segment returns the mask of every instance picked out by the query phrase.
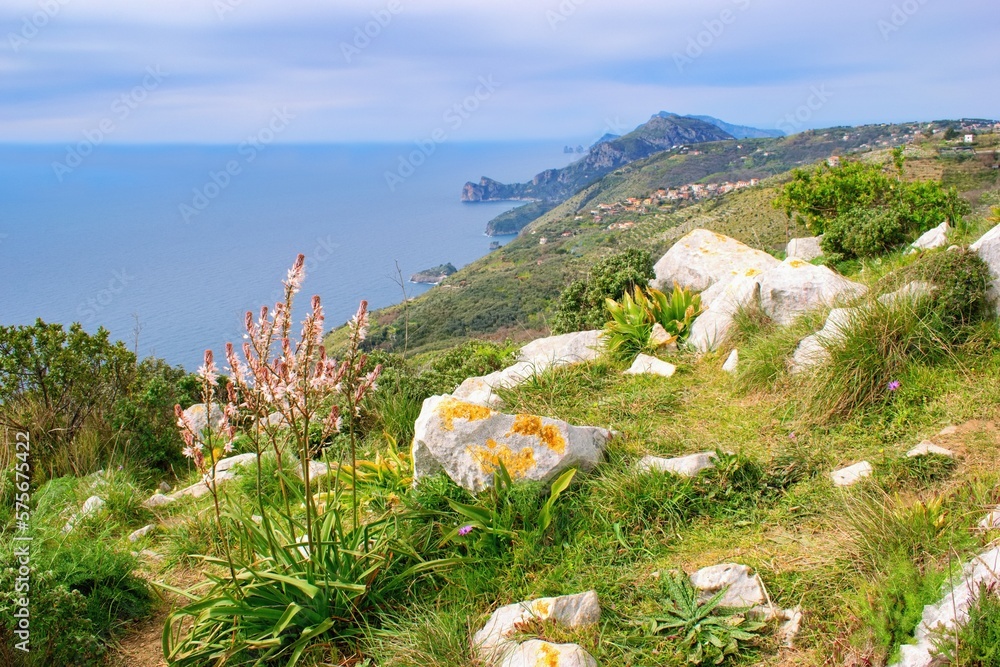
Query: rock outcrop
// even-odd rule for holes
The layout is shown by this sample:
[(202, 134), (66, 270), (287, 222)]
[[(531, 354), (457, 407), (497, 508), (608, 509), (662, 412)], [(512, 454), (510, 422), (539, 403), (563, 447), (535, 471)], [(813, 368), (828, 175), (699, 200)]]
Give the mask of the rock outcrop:
[(536, 481), (548, 481), (567, 468), (591, 469), (602, 459), (604, 448), (611, 435), (607, 429), (585, 426), (573, 426), (558, 420), (532, 415), (508, 415), (446, 395), (426, 398), (416, 423), (412, 451), (414, 466), (414, 482), (443, 470), (460, 486), (476, 493), (492, 485), (494, 473), (503, 465), (512, 478)]
[[(500, 664), (510, 667), (523, 664), (533, 667), (538, 663), (521, 661), (529, 657), (551, 656), (553, 660), (573, 657), (584, 662), (556, 662), (540, 663), (546, 665), (596, 665), (593, 658), (574, 645), (556, 645), (534, 640), (525, 644), (531, 644), (522, 650), (514, 638), (519, 630), (534, 622), (553, 623), (562, 628), (572, 630), (595, 625), (599, 620), (601, 611), (597, 594), (593, 590), (581, 594), (544, 598), (521, 602), (502, 607), (493, 612), (486, 624), (474, 636), (472, 642), (474, 651), (485, 664), (492, 665)], [(537, 644), (549, 644), (549, 651)]]
[(786, 247), (786, 257), (797, 258), (808, 262), (823, 255), (821, 244), (823, 235), (814, 237), (794, 238), (789, 241)]
[(814, 265), (795, 258), (788, 258), (779, 266), (763, 274), (760, 280), (760, 297), (763, 312), (778, 324), (787, 324), (808, 311), (825, 306), (834, 306), (861, 296), (868, 290), (865, 286), (848, 280), (827, 267)]
[(730, 237), (703, 229), (696, 229), (679, 239), (654, 266), (655, 278), (650, 282), (653, 287), (663, 290), (672, 288), (674, 283), (693, 292), (702, 292), (720, 282), (725, 283), (741, 275), (753, 274), (766, 271), (780, 263), (775, 258), (764, 252), (750, 247)]
[(951, 229), (947, 222), (947, 220), (921, 235), (918, 239), (911, 244), (910, 252), (933, 249), (946, 246), (947, 244), (947, 235)]
[(988, 265), (993, 279), (988, 287), (988, 295), (999, 317), (1000, 315), (1000, 225), (997, 225), (970, 246), (969, 250), (976, 253)]

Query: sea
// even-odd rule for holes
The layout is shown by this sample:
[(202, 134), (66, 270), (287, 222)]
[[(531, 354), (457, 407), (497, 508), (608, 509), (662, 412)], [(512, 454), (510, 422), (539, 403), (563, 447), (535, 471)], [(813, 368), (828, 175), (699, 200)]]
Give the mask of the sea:
[(29, 325), (37, 319), (68, 325), (77, 321), (90, 333), (102, 327), (143, 356), (153, 355), (192, 371), (201, 363), (205, 348), (221, 354), (226, 341), (242, 341), (244, 313), (279, 300), (282, 280), (298, 253), (305, 253), (307, 274), (296, 315), (300, 318), (312, 294), (321, 295), (330, 328), (347, 321), (363, 298), (374, 308), (389, 306), (433, 288), (407, 282), (411, 274), (449, 261), (459, 268), (487, 254), (492, 240), (483, 233), (488, 220), (516, 205), (512, 202), (461, 203), (462, 184), (486, 175), (501, 181), (524, 181), (545, 168), (565, 166), (577, 156), (565, 154), (560, 143), (442, 143), (429, 155), (413, 144), (221, 146), (147, 145), (90, 145), (86, 155), (66, 145), (0, 145), (0, 325)]

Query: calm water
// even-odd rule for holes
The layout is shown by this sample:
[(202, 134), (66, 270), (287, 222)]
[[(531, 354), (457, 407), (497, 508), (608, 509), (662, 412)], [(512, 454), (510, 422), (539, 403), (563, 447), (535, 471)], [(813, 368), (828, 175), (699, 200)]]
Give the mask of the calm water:
[[(463, 183), (485, 174), (503, 181), (525, 180), (543, 168), (561, 166), (571, 160), (554, 144), (443, 145), (393, 191), (384, 178), (414, 146), (269, 146), (251, 161), (235, 147), (141, 147), (99, 146), (60, 181), (51, 163), (66, 159), (66, 146), (0, 146), (0, 324), (29, 324), (39, 317), (52, 322), (81, 322), (89, 332), (103, 326), (132, 347), (137, 326), (139, 354), (154, 354), (193, 370), (207, 346), (220, 353), (225, 342), (241, 339), (243, 312), (278, 299), (282, 277), (298, 251), (307, 254), (308, 270), (301, 306), (313, 292), (322, 295), (331, 327), (346, 321), (364, 297), (376, 308), (400, 301), (403, 295), (394, 280), (397, 259), (406, 278), (419, 270), (449, 261), (460, 267), (487, 253), (490, 240), (482, 234), (489, 219), (512, 207), (508, 203), (463, 204), (458, 200)], [(428, 289), (407, 283), (409, 295)], [(218, 175), (236, 164), (233, 175)]]

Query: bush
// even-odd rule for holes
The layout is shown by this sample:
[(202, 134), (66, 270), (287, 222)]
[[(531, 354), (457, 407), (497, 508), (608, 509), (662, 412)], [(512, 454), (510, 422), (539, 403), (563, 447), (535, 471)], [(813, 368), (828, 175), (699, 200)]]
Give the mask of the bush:
[(670, 297), (657, 289), (635, 286), (633, 295), (626, 293), (620, 303), (610, 298), (606, 300), (606, 307), (611, 319), (605, 325), (604, 336), (609, 354), (616, 359), (630, 363), (641, 351), (656, 351), (650, 343), (651, 332), (656, 324), (660, 324), (676, 343), (685, 340), (690, 332), (691, 323), (701, 312), (701, 297), (675, 285)]
[(968, 620), (960, 626), (954, 636), (940, 636), (937, 645), (940, 654), (951, 667), (994, 667), (1000, 663), (1000, 596), (995, 583), (989, 586), (982, 584), (979, 589), (976, 603), (970, 608)]
[(612, 255), (595, 263), (587, 279), (573, 281), (560, 295), (553, 327), (553, 333), (560, 333), (601, 328), (605, 321), (605, 302), (608, 298), (618, 300), (638, 286), (644, 286), (655, 276), (652, 256), (646, 250), (631, 249)]
[(833, 262), (860, 257), (876, 256), (901, 245), (943, 221), (958, 225), (970, 208), (954, 189), (945, 189), (936, 181), (903, 181), (903, 160), (901, 151), (893, 154), (894, 165), (886, 166), (857, 162), (846, 162), (836, 167), (821, 166), (811, 171), (795, 169), (791, 182), (787, 183), (773, 203), (791, 216), (795, 216), (816, 234), (825, 234), (821, 245), (828, 260)]
[(895, 288), (914, 280), (931, 282), (935, 287), (932, 297), (933, 308), (945, 329), (957, 331), (964, 327), (976, 324), (989, 316), (990, 312), (987, 290), (992, 278), (988, 265), (975, 253), (962, 249), (950, 251), (940, 251), (924, 253), (911, 264), (886, 278), (887, 282)]

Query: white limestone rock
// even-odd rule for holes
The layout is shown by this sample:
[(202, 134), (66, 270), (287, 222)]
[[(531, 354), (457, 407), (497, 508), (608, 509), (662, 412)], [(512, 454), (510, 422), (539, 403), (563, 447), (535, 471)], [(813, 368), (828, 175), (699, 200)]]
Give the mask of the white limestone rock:
[(476, 493), (492, 485), (493, 476), (502, 462), (512, 478), (536, 481), (548, 481), (567, 468), (592, 469), (602, 459), (604, 448), (612, 433), (606, 429), (586, 426), (573, 426), (559, 420), (533, 415), (508, 415), (446, 395), (427, 398), (416, 422), (412, 451), (414, 466), (414, 482), (443, 470), (460, 486)]
[(595, 360), (600, 356), (603, 348), (602, 330), (592, 330), (565, 334), (538, 339), (529, 343), (522, 348), (518, 357), (518, 362), (525, 362), (532, 365), (537, 373), (552, 367), (568, 365)]
[(693, 322), (687, 342), (689, 346), (700, 352), (707, 352), (719, 346), (728, 336), (739, 309), (753, 306), (759, 302), (760, 282), (763, 274), (752, 268), (731, 279), (717, 284), (702, 293), (702, 304), (705, 309)]
[(649, 341), (650, 345), (657, 349), (664, 348), (669, 348), (676, 349), (676, 342), (677, 338), (666, 331), (662, 324), (656, 322), (653, 326)]
[(672, 289), (674, 283), (695, 292), (702, 292), (718, 282), (727, 282), (749, 270), (763, 272), (777, 265), (778, 261), (767, 253), (750, 247), (730, 237), (703, 229), (696, 229), (679, 239), (654, 266), (655, 277), (651, 282), (652, 286), (660, 290)]
[(516, 387), (534, 376), (550, 368), (596, 360), (604, 349), (600, 330), (592, 330), (547, 337), (535, 340), (522, 347), (516, 363), (504, 369), (482, 376), (468, 378), (451, 394), (462, 401), (489, 407), (500, 407), (503, 403), (496, 393), (497, 389)]
[(911, 245), (909, 252), (916, 252), (920, 250), (927, 250), (947, 246), (947, 235), (951, 229), (947, 222), (946, 220), (923, 234), (915, 241)]
[(1000, 505), (988, 513), (979, 523), (979, 527), (984, 530), (990, 530), (1000, 528)]
[(988, 296), (995, 308), (997, 313), (1000, 314), (1000, 225), (997, 225), (986, 233), (974, 243), (969, 246), (969, 250), (976, 253), (988, 266), (993, 279), (988, 287)]
[(700, 569), (690, 576), (691, 583), (697, 590), (701, 591), (704, 598), (709, 598), (724, 588), (728, 587), (720, 602), (721, 607), (733, 607), (750, 608), (764, 604), (767, 600), (758, 576), (747, 566), (734, 563), (725, 563)]
[(518, 362), (506, 368), (483, 376), (467, 378), (453, 393), (454, 397), (467, 402), (490, 407), (500, 407), (502, 401), (495, 391), (499, 389), (515, 387), (531, 378), (536, 372), (535, 366), (529, 362)]
[(626, 374), (650, 374), (665, 377), (670, 377), (676, 372), (676, 368), (673, 364), (645, 354), (639, 354), (636, 358), (631, 367), (623, 372)]
[(921, 621), (918, 625), (914, 634), (915, 643), (902, 645), (900, 650), (901, 658), (891, 667), (929, 667), (936, 663), (936, 652), (935, 641), (941, 632), (950, 632), (968, 621), (970, 609), (977, 599), (981, 585), (997, 584), (1000, 580), (1000, 548), (995, 548), (978, 556), (965, 566), (962, 576), (939, 603), (924, 607)]
[(738, 371), (739, 357), (738, 349), (733, 349), (722, 366), (722, 370), (729, 373), (735, 373)]
[(950, 450), (939, 446), (928, 440), (924, 440), (908, 451), (905, 455), (909, 458), (931, 455), (937, 455), (950, 458), (954, 458), (954, 453)]
[(102, 511), (105, 505), (105, 501), (98, 496), (95, 495), (88, 498), (84, 503), (80, 511), (72, 516), (63, 528), (63, 532), (67, 533), (73, 530), (74, 526), (81, 520), (87, 517)]
[(252, 452), (226, 457), (221, 459), (216, 463), (215, 468), (216, 474), (232, 471), (237, 466), (241, 466), (253, 464), (256, 459), (256, 454)]
[(856, 309), (840, 308), (835, 308), (829, 314), (823, 328), (818, 332), (806, 337), (800, 342), (792, 356), (789, 369), (792, 374), (800, 373), (810, 368), (827, 362), (830, 358), (829, 347), (843, 340), (845, 333), (849, 328), (852, 315)]
[(155, 492), (150, 498), (143, 502), (143, 506), (150, 509), (162, 506), (170, 503), (175, 500), (169, 496), (165, 495), (161, 492)]
[(565, 596), (544, 598), (507, 605), (494, 611), (484, 626), (474, 636), (472, 640), (474, 651), (484, 661), (491, 664), (501, 660), (516, 648), (516, 643), (511, 638), (525, 625), (534, 621), (543, 622), (552, 622), (563, 628), (573, 630), (595, 625), (599, 620), (601, 611), (597, 594), (592, 590), (583, 593)]
[(645, 456), (638, 462), (637, 467), (640, 471), (645, 472), (651, 471), (668, 472), (684, 477), (694, 477), (704, 470), (715, 466), (716, 452), (703, 452), (682, 457), (670, 458), (664, 458), (652, 456)]
[[(195, 434), (200, 434), (209, 426), (209, 420), (208, 409), (204, 403), (195, 404), (184, 410), (184, 414), (194, 430)], [(223, 420), (223, 413), (221, 409), (218, 405), (212, 405), (211, 423), (212, 429), (216, 430), (220, 428)]]
[(831, 478), (834, 484), (839, 487), (843, 487), (850, 486), (859, 482), (863, 479), (871, 475), (873, 471), (872, 465), (868, 461), (863, 461), (853, 465), (830, 473)]
[(905, 285), (897, 291), (890, 293), (881, 295), (878, 299), (879, 303), (889, 307), (897, 304), (902, 301), (916, 302), (921, 299), (928, 297), (933, 293), (935, 286), (929, 282), (921, 281), (914, 281)]
[(777, 267), (763, 274), (760, 280), (760, 295), (763, 312), (779, 324), (788, 324), (802, 314), (820, 307), (831, 307), (863, 295), (868, 289), (863, 285), (850, 281), (824, 266), (813, 265), (796, 258), (788, 258)]
[(135, 542), (152, 532), (157, 528), (156, 524), (149, 524), (132, 532), (127, 538), (129, 542)]
[(499, 667), (598, 667), (598, 663), (586, 650), (575, 644), (556, 644), (536, 639), (532, 639), (517, 646), (507, 653)]
[(821, 245), (823, 235), (814, 237), (796, 238), (789, 241), (786, 247), (786, 256), (800, 259), (807, 262), (820, 257), (824, 255)]

